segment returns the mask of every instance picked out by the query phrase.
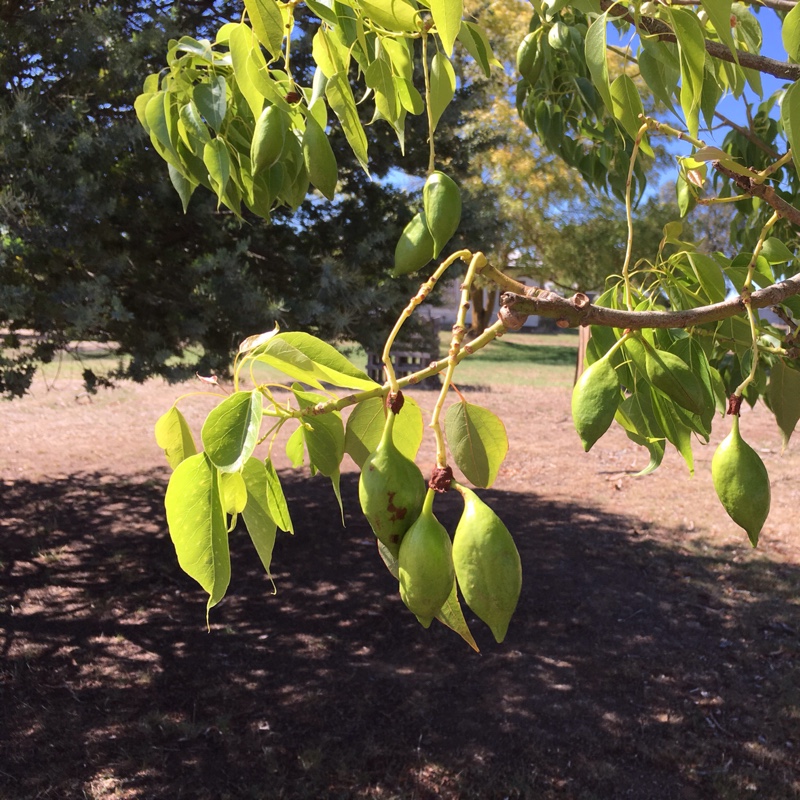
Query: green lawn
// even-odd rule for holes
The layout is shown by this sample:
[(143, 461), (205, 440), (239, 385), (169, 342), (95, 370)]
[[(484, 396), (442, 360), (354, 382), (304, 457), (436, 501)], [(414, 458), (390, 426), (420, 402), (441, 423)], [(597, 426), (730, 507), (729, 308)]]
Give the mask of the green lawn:
[[(578, 347), (578, 335), (576, 330), (554, 334), (521, 333), (509, 333), (464, 360), (459, 366), (455, 375), (455, 384), (460, 387), (499, 386), (506, 385), (572, 387)], [(449, 332), (441, 332), (440, 337), (441, 354), (446, 354), (450, 338)]]

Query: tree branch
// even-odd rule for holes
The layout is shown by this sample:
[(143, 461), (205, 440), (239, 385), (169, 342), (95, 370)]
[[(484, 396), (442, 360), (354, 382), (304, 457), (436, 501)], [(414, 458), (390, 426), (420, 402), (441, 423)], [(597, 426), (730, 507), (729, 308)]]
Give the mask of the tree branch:
[(718, 171), (732, 180), (741, 191), (750, 196), (759, 198), (769, 205), (781, 216), (796, 226), (800, 226), (800, 211), (778, 195), (773, 187), (765, 184), (760, 184), (745, 176), (736, 173), (728, 169), (719, 162), (713, 162), (712, 166)]
[[(750, 53), (736, 49), (736, 55), (740, 66), (751, 69), (783, 79), (794, 81), (800, 80), (800, 65), (787, 63), (764, 56)], [(649, 17), (641, 16), (640, 21), (641, 26), (646, 32), (662, 41), (677, 42), (677, 37), (670, 27), (659, 20)], [(627, 11), (625, 6), (618, 5), (615, 0), (600, 0), (600, 8), (618, 18), (626, 21), (638, 28), (635, 18)], [(737, 63), (730, 49), (720, 42), (705, 40), (705, 49), (712, 57), (732, 63)]]
[(598, 325), (623, 329), (662, 328), (688, 328), (729, 318), (744, 311), (748, 302), (752, 308), (764, 308), (777, 304), (789, 297), (800, 294), (800, 273), (752, 293), (748, 300), (740, 296), (715, 304), (679, 311), (647, 311), (640, 312), (594, 306), (585, 294), (579, 293), (568, 299), (554, 293), (536, 289), (520, 294), (506, 291), (501, 298), (502, 305), (517, 318), (526, 315), (535, 314), (548, 318), (555, 318), (559, 327), (575, 327), (589, 325)]
[(729, 119), (715, 110), (714, 116), (727, 126), (738, 132), (760, 149), (771, 157), (777, 159), (780, 157), (778, 153), (767, 145), (750, 129), (740, 125)]

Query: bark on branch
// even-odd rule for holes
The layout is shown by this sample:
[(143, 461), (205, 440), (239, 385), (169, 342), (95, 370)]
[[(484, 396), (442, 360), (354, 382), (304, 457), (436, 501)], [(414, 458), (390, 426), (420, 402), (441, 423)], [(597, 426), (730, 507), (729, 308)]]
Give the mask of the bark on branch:
[(521, 293), (506, 291), (501, 298), (502, 306), (516, 318), (532, 314), (555, 319), (560, 327), (577, 327), (583, 325), (599, 325), (624, 329), (661, 328), (688, 328), (722, 320), (744, 312), (747, 303), (756, 309), (769, 307), (800, 293), (800, 273), (765, 288), (753, 292), (748, 299), (740, 296), (716, 304), (678, 311), (656, 311), (640, 312), (594, 306), (585, 294), (579, 293), (568, 299), (548, 291), (524, 289)]
[[(793, 81), (800, 80), (800, 65), (787, 63), (761, 55), (750, 53), (736, 49), (736, 56), (740, 66), (756, 70), (763, 73), (772, 75), (778, 78)], [(677, 37), (669, 26), (659, 20), (649, 17), (642, 16), (638, 26), (634, 17), (627, 11), (625, 6), (620, 6), (613, 0), (600, 0), (600, 8), (604, 11), (608, 11), (611, 15), (628, 22), (636, 27), (641, 27), (644, 31), (662, 41), (677, 42)], [(720, 42), (705, 40), (705, 49), (712, 57), (732, 63), (737, 63), (730, 49)]]
[(760, 198), (774, 209), (779, 216), (786, 219), (796, 226), (800, 226), (800, 211), (778, 195), (773, 187), (768, 185), (759, 183), (747, 177), (731, 171), (719, 162), (713, 162), (714, 169), (732, 180), (741, 191), (750, 196)]

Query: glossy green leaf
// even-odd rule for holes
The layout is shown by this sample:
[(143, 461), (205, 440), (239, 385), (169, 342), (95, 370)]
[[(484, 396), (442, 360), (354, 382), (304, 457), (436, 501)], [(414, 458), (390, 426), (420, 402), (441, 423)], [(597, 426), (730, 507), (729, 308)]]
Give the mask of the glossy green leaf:
[(291, 463), (294, 468), (298, 468), (302, 466), (304, 462), (305, 450), (305, 445), (302, 425), (291, 434), (285, 445), (285, 452)]
[(395, 85), (392, 67), (387, 54), (383, 50), (380, 55), (369, 64), (364, 74), (365, 81), (368, 87), (372, 89), (375, 94), (376, 107), (381, 116), (392, 124), (397, 120), (400, 110), (399, 100), (395, 90)]
[(277, 524), (270, 513), (267, 489), (267, 476), (264, 463), (256, 458), (250, 458), (245, 464), (242, 472), (243, 482), (246, 488), (246, 502), (242, 514), (249, 535), (267, 574), (270, 575), (271, 559), (276, 538)]
[(676, 113), (672, 99), (678, 87), (680, 73), (678, 69), (673, 70), (666, 64), (652, 53), (650, 48), (646, 46), (640, 51), (638, 58), (640, 72), (642, 77), (652, 91), (654, 96), (672, 112)]
[[(610, 91), (615, 117), (632, 139), (636, 139), (642, 123), (640, 116), (644, 114), (643, 106), (637, 89), (633, 81), (628, 75), (623, 73), (614, 80), (610, 87)], [(641, 151), (650, 157), (654, 155), (646, 136), (642, 135), (640, 146)]]
[(265, 464), (267, 487), (267, 503), (270, 517), (275, 521), (280, 529), (289, 533), (294, 533), (293, 525), (281, 483), (278, 475), (271, 460), (267, 460)]
[(222, 139), (216, 138), (205, 145), (203, 152), (203, 162), (207, 170), (216, 194), (220, 196), (225, 192), (230, 178), (231, 166), (230, 156), (227, 147)]
[(463, 20), (458, 35), (458, 39), (480, 67), (487, 78), (491, 77), (491, 66), (501, 67), (502, 66), (495, 56), (485, 32), (480, 26), (472, 22)]
[(702, 29), (694, 13), (683, 9), (671, 8), (669, 12), (678, 43), (680, 57), (681, 77), (680, 100), (690, 135), (697, 137), (699, 125), (699, 112), (703, 89), (705, 56), (705, 42)]
[(694, 465), (692, 449), (692, 432), (681, 420), (679, 415), (675, 413), (676, 405), (668, 398), (653, 391), (650, 396), (655, 417), (669, 442), (673, 444), (684, 460), (691, 475), (694, 475)]
[(174, 469), (184, 460), (197, 452), (195, 443), (189, 426), (184, 416), (177, 407), (173, 406), (165, 414), (160, 417), (155, 426), (155, 436), (157, 444), (165, 451), (165, 455), (170, 466)]
[(218, 472), (205, 453), (200, 453), (185, 459), (173, 472), (167, 488), (165, 502), (168, 527), (180, 566), (191, 577), (196, 580), (209, 595), (207, 606), (208, 610), (219, 602), (225, 594), (230, 581), (230, 560), (226, 522), (219, 489)]
[[(800, 83), (794, 82), (785, 92), (781, 105), (781, 121), (784, 127), (787, 140), (792, 151), (792, 155), (796, 170), (800, 171)], [(148, 111), (150, 107), (148, 103)]]
[(760, 254), (765, 257), (770, 264), (777, 264), (786, 263), (794, 259), (794, 255), (783, 242), (775, 237), (770, 237), (765, 240)]
[(187, 178), (172, 164), (168, 162), (168, 170), (171, 183), (180, 197), (183, 211), (186, 213), (191, 197), (197, 184)]
[(787, 366), (782, 359), (777, 359), (770, 371), (770, 377), (768, 387), (768, 398), (770, 406), (782, 435), (782, 448), (785, 449), (800, 418), (800, 371)]
[[(385, 424), (385, 404), (382, 396), (359, 403), (353, 410), (347, 420), (345, 438), (345, 450), (361, 468), (366, 459), (378, 446)], [(424, 424), (422, 412), (417, 403), (405, 394), (403, 408), (396, 417), (393, 430), (393, 442), (402, 455), (413, 461), (423, 440)]]
[(202, 428), (201, 436), (207, 455), (221, 472), (238, 472), (249, 457), (253, 454), (258, 438), (262, 418), (263, 400), (260, 391), (254, 390), (250, 392), (239, 391), (227, 398), (210, 412)]
[(460, 32), (463, 13), (463, 0), (430, 0), (430, 10), (438, 33), (441, 39), (445, 54), (451, 57), (455, 40)]
[(334, 26), (338, 24), (338, 18), (328, 3), (323, 0), (307, 0), (306, 4), (311, 12), (320, 19)]
[(436, 619), (459, 635), (477, 652), (480, 651), (470, 631), (462, 610), (457, 591), (457, 584), (454, 580), (453, 588), (448, 598), (436, 615)]
[(602, 98), (610, 114), (614, 114), (614, 107), (611, 95), (607, 59), (607, 36), (606, 32), (607, 14), (603, 13), (589, 26), (585, 39), (585, 59), (595, 88)]
[(216, 132), (220, 133), (227, 111), (227, 86), (224, 76), (211, 77), (209, 82), (196, 85), (192, 92), (192, 98), (198, 110), (207, 123)]
[(281, 49), (284, 36), (284, 23), (280, 8), (275, 0), (244, 0), (245, 7), (256, 35), (261, 43), (276, 60), (281, 54)]
[(795, 5), (789, 12), (783, 20), (782, 33), (782, 41), (787, 54), (796, 63), (800, 62), (800, 6)]
[(309, 115), (306, 120), (306, 129), (303, 136), (302, 146), (306, 167), (310, 181), (329, 201), (334, 199), (338, 177), (338, 168), (334, 153), (327, 136), (314, 117)]
[(435, 129), (442, 114), (454, 97), (456, 82), (454, 69), (449, 59), (443, 53), (436, 53), (432, 59), (430, 73), (430, 109), (432, 120), (432, 128)]
[[(324, 475), (330, 477), (337, 473), (344, 455), (344, 426), (339, 411), (322, 414), (304, 416), (301, 428), (311, 466)], [(328, 399), (323, 396), (301, 390), (293, 385), (292, 390), (301, 408), (308, 409)]]
[(445, 418), (445, 430), (448, 444), (456, 464), (471, 483), (482, 488), (488, 488), (493, 484), (508, 450), (508, 441), (505, 427), (500, 419), (489, 410), (464, 401), (449, 406)]
[(228, 473), (220, 473), (219, 477), (220, 487), (220, 492), (225, 513), (232, 515), (241, 513), (247, 502), (247, 492), (244, 480), (241, 473), (237, 472), (230, 472)]
[(390, 31), (407, 32), (417, 32), (419, 17), (416, 8), (406, 0), (358, 0), (358, 5), (371, 20)]
[(732, 0), (701, 0), (701, 6), (706, 11), (715, 31), (724, 45), (730, 49), (737, 64), (738, 64), (738, 57), (731, 29), (731, 16)]
[(341, 72), (330, 76), (325, 91), (326, 98), (331, 108), (339, 119), (348, 142), (364, 170), (368, 172), (367, 138), (359, 118), (354, 97), (346, 74)]
[(256, 88), (251, 79), (248, 70), (248, 64), (251, 52), (256, 45), (253, 30), (247, 25), (239, 23), (233, 26), (230, 33), (229, 42), (230, 54), (237, 85), (248, 104), (254, 119), (258, 119), (262, 111), (264, 102), (263, 96)]

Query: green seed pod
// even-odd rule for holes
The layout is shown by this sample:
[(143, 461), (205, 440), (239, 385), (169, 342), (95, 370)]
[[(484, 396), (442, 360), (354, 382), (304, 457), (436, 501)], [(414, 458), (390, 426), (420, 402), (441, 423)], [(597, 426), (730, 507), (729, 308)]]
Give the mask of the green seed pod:
[(457, 184), (447, 175), (439, 171), (435, 171), (428, 178), (423, 190), (423, 199), (425, 220), (434, 242), (434, 249), (433, 256), (435, 259), (457, 230), (461, 217), (462, 205), (460, 191)]
[(271, 167), (279, 158), (283, 149), (287, 130), (287, 121), (284, 112), (273, 104), (263, 110), (255, 125), (250, 154), (252, 175), (256, 175), (261, 170)]
[(757, 546), (760, 532), (769, 514), (771, 496), (769, 477), (763, 462), (757, 453), (743, 440), (739, 431), (739, 416), (734, 414), (731, 432), (719, 445), (712, 459), (712, 479), (717, 494), (724, 508), (733, 521), (746, 531), (753, 547)]
[(555, 50), (564, 50), (568, 49), (570, 41), (570, 36), (569, 27), (564, 23), (560, 21), (556, 21), (548, 33), (548, 44)]
[(656, 351), (650, 347), (646, 347), (645, 360), (645, 368), (648, 379), (657, 388), (666, 394), (677, 404), (695, 414), (702, 414), (706, 404), (706, 394), (700, 381), (690, 368), (679, 356), (667, 351)]
[(364, 463), (359, 482), (359, 497), (362, 510), (377, 537), (396, 558), (403, 536), (420, 514), (425, 497), (426, 488), (423, 476), (416, 464), (401, 453), (394, 444), (392, 434), (396, 415), (390, 411), (387, 418), (382, 437), (375, 451), (368, 456)]
[(617, 374), (609, 358), (605, 356), (592, 364), (582, 373), (573, 390), (571, 407), (574, 425), (581, 439), (585, 451), (589, 451), (596, 441), (604, 435), (612, 423), (621, 399)]
[(532, 83), (536, 82), (530, 79), (537, 56), (539, 52), (539, 44), (540, 33), (532, 32), (525, 36), (518, 48), (516, 56), (516, 62), (518, 73)]
[(420, 212), (414, 216), (403, 231), (395, 249), (395, 266), (391, 273), (392, 277), (397, 277), (417, 271), (428, 263), (434, 256), (434, 241), (428, 228), (424, 214)]
[(434, 490), (428, 489), (420, 516), (408, 530), (402, 540), (398, 557), (398, 567), (401, 598), (407, 607), (415, 614), (422, 625), (427, 628), (448, 598), (453, 588), (455, 578), (452, 555), (452, 545), (449, 535), (432, 513)]
[(455, 532), (452, 552), (456, 578), (467, 605), (484, 622), (489, 626), (498, 644), (504, 640), (510, 620), (517, 605), (521, 589), (522, 575), (520, 557), (510, 533), (498, 516), (472, 491), (463, 487), (458, 487), (465, 501), (464, 510)]

